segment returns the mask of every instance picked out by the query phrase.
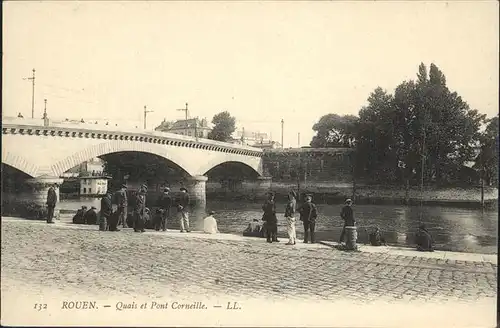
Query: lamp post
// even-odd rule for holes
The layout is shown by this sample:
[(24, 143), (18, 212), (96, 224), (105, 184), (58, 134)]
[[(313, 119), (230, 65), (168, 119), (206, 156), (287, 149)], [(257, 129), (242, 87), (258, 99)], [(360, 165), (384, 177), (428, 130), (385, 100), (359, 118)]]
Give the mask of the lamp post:
[(185, 125), (186, 129), (185, 132), (187, 136), (187, 131), (188, 125), (187, 127), (188, 113), (188, 104), (186, 101), (185, 106), (185, 108), (177, 109), (179, 111), (184, 111), (185, 113)]
[(33, 67), (32, 73), (33, 73), (32, 77), (26, 78), (23, 79), (27, 80), (31, 80), (32, 82), (32, 120), (34, 117), (34, 101), (35, 83), (35, 70)]
[(144, 106), (144, 128), (146, 131), (147, 127), (147, 113), (149, 113), (153, 112), (152, 110), (148, 111), (147, 108), (147, 106)]
[(283, 144), (283, 140), (284, 126), (284, 121), (282, 118), (281, 123), (281, 146), (282, 150), (284, 146)]

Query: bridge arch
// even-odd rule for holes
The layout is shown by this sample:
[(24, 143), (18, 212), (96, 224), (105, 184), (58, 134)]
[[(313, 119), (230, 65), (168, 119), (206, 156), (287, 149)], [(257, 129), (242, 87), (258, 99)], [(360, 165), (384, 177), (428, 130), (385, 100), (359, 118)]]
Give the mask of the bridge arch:
[(124, 152), (132, 152), (147, 153), (161, 157), (176, 165), (191, 176), (195, 176), (197, 172), (193, 169), (193, 165), (189, 161), (189, 157), (183, 156), (176, 151), (154, 143), (146, 143), (115, 140), (112, 141), (93, 145), (72, 153), (55, 163), (51, 166), (51, 170), (55, 176), (60, 176), (68, 170), (80, 164), (93, 158), (115, 153)]
[(2, 147), (2, 163), (10, 166), (28, 175), (33, 178), (37, 176), (38, 171), (38, 167), (23, 156), (16, 154), (12, 153), (8, 151)]
[(215, 169), (224, 165), (237, 165), (249, 170), (254, 173), (256, 177), (261, 177), (262, 175), (262, 170), (256, 169), (247, 163), (241, 161), (224, 159), (207, 163), (206, 164), (203, 169), (200, 170), (200, 172), (203, 172), (203, 175), (206, 175), (211, 171)]

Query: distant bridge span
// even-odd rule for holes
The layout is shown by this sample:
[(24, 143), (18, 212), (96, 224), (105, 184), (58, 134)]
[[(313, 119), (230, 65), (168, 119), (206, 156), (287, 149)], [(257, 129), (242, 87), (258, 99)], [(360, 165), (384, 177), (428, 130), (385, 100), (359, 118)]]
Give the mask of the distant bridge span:
[(187, 186), (195, 202), (206, 202), (205, 184), (207, 180), (206, 173), (213, 168), (227, 162), (238, 163), (248, 166), (256, 172), (259, 180), (258, 184), (265, 188), (269, 188), (269, 180), (263, 177), (262, 150), (257, 148), (167, 133), (128, 129), (117, 129), (88, 124), (50, 123), (39, 120), (3, 118), (2, 127), (2, 163), (13, 167), (32, 177), (27, 182), (32, 185), (32, 194), (34, 202), (44, 205), (49, 186), (64, 181), (61, 177), (64, 172), (84, 162), (96, 157), (119, 152), (141, 152), (156, 155), (176, 164), (190, 176)]
[(217, 165), (227, 162), (237, 162), (249, 166), (261, 176), (263, 172), (262, 163), (262, 157), (263, 153), (261, 149), (204, 139), (199, 139), (170, 133), (130, 130), (112, 130), (91, 128), (87, 125), (76, 126), (60, 123), (47, 126), (31, 124), (24, 124), (22, 119), (8, 121), (4, 119), (2, 127), (2, 162), (11, 166), (35, 178), (42, 176), (60, 177), (63, 173), (81, 163), (96, 157), (117, 152), (142, 152), (156, 155), (175, 163), (191, 176), (198, 176), (203, 175)]

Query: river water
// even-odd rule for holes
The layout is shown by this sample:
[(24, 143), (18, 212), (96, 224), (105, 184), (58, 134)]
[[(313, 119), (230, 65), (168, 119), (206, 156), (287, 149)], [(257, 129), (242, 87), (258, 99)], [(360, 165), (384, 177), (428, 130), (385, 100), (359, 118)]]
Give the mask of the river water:
[[(363, 244), (366, 240), (366, 232), (376, 225), (381, 229), (388, 243), (403, 246), (413, 246), (413, 235), (420, 222), (425, 223), (436, 241), (436, 249), (451, 251), (497, 254), (498, 218), (498, 210), (483, 210), (436, 206), (424, 206), (372, 205), (358, 205), (353, 205), (358, 228), (358, 242)], [(222, 201), (208, 200), (206, 209), (215, 211), (220, 232), (227, 233), (241, 234), (250, 221), (262, 218), (261, 203), (257, 203), (241, 201)], [(342, 205), (324, 205), (318, 204), (317, 240), (337, 241), (340, 235), (342, 223), (339, 215)], [(61, 201), (60, 205), (61, 209), (75, 211), (83, 205), (100, 207), (100, 199), (66, 199)], [(277, 203), (279, 227), (279, 236), (286, 242), (286, 227), (283, 215), (285, 203)], [(194, 210), (192, 222), (200, 222), (205, 214), (205, 209), (199, 208)], [(299, 239), (303, 237), (303, 228), (301, 222), (297, 220), (297, 233)], [(171, 219), (167, 227), (174, 229), (178, 229), (178, 223), (176, 219)]]

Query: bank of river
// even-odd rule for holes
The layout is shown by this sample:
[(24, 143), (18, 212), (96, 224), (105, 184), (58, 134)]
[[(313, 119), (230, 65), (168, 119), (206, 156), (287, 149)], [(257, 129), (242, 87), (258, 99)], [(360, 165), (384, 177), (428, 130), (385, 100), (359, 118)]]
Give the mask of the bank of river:
[[(438, 206), (361, 205), (354, 205), (354, 209), (358, 227), (359, 241), (363, 243), (366, 239), (365, 229), (369, 230), (374, 226), (379, 226), (389, 243), (402, 246), (413, 246), (413, 236), (419, 223), (423, 222), (428, 227), (436, 241), (436, 248), (440, 250), (492, 254), (497, 252), (497, 242), (498, 210), (483, 210)], [(249, 222), (262, 217), (261, 202), (229, 201), (222, 201), (208, 200), (206, 210), (215, 210), (220, 232), (240, 234)], [(342, 205), (323, 205), (318, 205), (319, 215), (316, 228), (318, 240), (337, 241), (340, 235), (342, 224), (339, 214)], [(61, 201), (60, 206), (63, 212), (69, 211), (73, 212), (82, 205), (99, 207), (99, 199), (67, 199)], [(278, 203), (279, 236), (284, 240), (286, 236), (285, 221), (283, 215), (284, 203)], [(194, 209), (193, 223), (200, 222), (205, 212), (202, 208)], [(303, 228), (298, 221), (296, 230), (300, 239), (303, 235)], [(169, 228), (177, 229), (178, 225), (177, 220), (173, 219), (169, 223)]]

